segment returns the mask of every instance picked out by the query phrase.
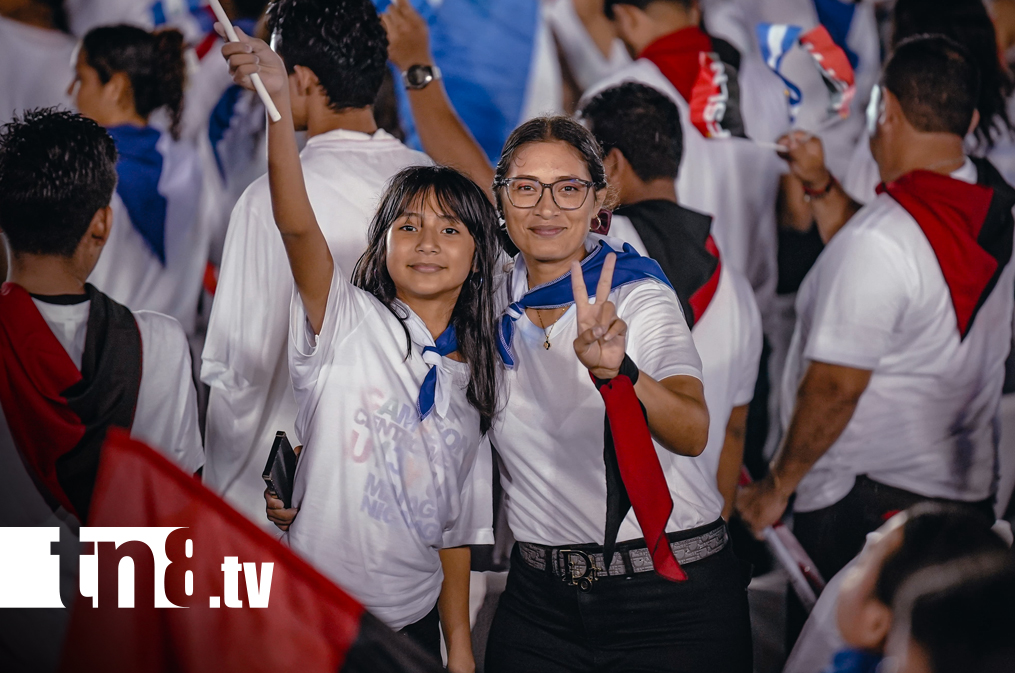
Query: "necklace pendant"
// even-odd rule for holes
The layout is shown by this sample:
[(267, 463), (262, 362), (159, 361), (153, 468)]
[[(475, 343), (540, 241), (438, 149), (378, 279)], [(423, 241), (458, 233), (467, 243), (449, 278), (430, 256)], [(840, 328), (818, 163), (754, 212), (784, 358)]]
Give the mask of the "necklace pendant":
[(549, 350), (551, 348), (551, 344), (548, 337), (546, 337), (544, 341), (544, 348), (545, 350)]

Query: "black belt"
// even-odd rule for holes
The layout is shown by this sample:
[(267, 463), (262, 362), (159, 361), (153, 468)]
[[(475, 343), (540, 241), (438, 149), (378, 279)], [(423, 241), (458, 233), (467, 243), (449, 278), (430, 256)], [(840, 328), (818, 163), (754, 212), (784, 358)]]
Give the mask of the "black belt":
[[(537, 570), (545, 571), (568, 584), (588, 592), (593, 582), (603, 577), (628, 577), (638, 573), (654, 571), (651, 555), (643, 538), (618, 544), (615, 555), (608, 572), (605, 568), (602, 545), (587, 544), (553, 547), (524, 542), (516, 543), (523, 562)], [(722, 550), (728, 542), (727, 528), (721, 518), (715, 522), (689, 531), (668, 534), (671, 549), (679, 564), (683, 565), (702, 560)]]

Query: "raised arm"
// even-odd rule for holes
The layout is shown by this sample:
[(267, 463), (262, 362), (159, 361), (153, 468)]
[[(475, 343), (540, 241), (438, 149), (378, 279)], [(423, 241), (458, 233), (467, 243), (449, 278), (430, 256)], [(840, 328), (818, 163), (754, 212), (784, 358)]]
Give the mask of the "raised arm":
[[(246, 35), (236, 27), (240, 42), (224, 44), (222, 54), (229, 61), (230, 71), (236, 83), (252, 91), (250, 74), (258, 73), (281, 114), (280, 121), (268, 124), (268, 172), (273, 214), (284, 244), (296, 286), (313, 329), (318, 334), (322, 326), (334, 269), (334, 262), (324, 236), (315, 217), (305, 186), (290, 106), (288, 77), (282, 59), (263, 41)], [(216, 23), (217, 29), (222, 34), (221, 27)]]
[[(407, 92), (416, 128), (425, 152), (438, 163), (454, 167), (463, 172), (492, 197), (493, 170), (485, 153), (459, 118), (446, 94), (442, 81), (436, 80), (421, 89), (411, 89)], [(401, 0), (392, 3), (381, 18), (388, 35), (389, 45), (389, 58), (402, 73), (413, 65), (435, 65), (429, 46), (429, 37), (426, 22), (412, 6), (410, 0)], [(395, 86), (402, 86), (401, 81), (396, 81)]]

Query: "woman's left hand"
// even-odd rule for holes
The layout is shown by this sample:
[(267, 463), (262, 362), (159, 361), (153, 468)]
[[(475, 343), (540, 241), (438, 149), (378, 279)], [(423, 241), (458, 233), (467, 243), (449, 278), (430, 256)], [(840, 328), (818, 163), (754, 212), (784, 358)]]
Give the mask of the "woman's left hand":
[(590, 303), (580, 264), (576, 262), (572, 263), (571, 277), (577, 317), (578, 335), (574, 342), (574, 349), (580, 361), (596, 378), (611, 379), (618, 375), (620, 366), (625, 357), (627, 324), (617, 316), (616, 307), (609, 299), (616, 259), (616, 255), (610, 252), (604, 263), (597, 288), (595, 303)]

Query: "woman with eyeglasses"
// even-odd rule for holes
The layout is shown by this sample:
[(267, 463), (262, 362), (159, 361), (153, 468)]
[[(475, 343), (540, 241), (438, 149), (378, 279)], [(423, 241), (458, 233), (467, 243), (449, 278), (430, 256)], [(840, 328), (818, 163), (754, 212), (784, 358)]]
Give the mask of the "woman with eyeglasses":
[(486, 658), (487, 671), (750, 671), (750, 648), (728, 647), (728, 635), (747, 623), (747, 602), (739, 565), (728, 544), (715, 477), (694, 459), (705, 447), (709, 420), (701, 380), (701, 365), (678, 300), (658, 265), (618, 241), (592, 232), (605, 229), (609, 216), (601, 211), (608, 190), (599, 147), (589, 131), (569, 117), (547, 117), (526, 121), (509, 136), (495, 173), (493, 193), (508, 236), (518, 251), (505, 282), (505, 306), (499, 345), (505, 365), (503, 401), (490, 432), (499, 456), (509, 524), (516, 539), (507, 586), (492, 626)]

